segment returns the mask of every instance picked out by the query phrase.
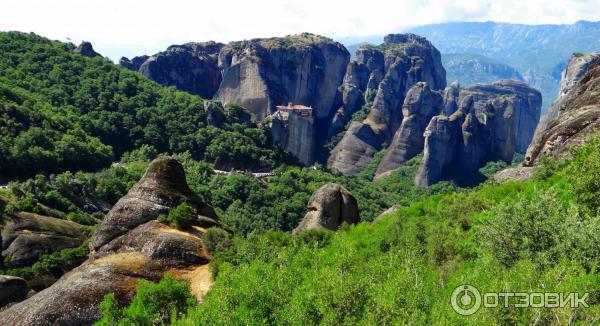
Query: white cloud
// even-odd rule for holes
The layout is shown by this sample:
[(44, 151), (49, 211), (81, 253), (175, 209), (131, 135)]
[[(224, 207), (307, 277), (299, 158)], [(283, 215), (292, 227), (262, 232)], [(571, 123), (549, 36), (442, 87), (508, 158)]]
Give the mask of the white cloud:
[(32, 31), (54, 39), (64, 40), (68, 37), (77, 42), (83, 39), (92, 41), (97, 51), (114, 59), (122, 55), (131, 55), (156, 52), (171, 44), (192, 41), (216, 40), (224, 42), (241, 39), (285, 35), (306, 31), (338, 38), (376, 35), (400, 31), (410, 26), (451, 21), (497, 21), (534, 24), (551, 23), (572, 23), (578, 20), (600, 20), (600, 0), (460, 0), (422, 0), (418, 1), (402, 0), (232, 0), (181, 0), (159, 1), (106, 0), (102, 1), (60, 0), (2, 0), (0, 7), (0, 30)]

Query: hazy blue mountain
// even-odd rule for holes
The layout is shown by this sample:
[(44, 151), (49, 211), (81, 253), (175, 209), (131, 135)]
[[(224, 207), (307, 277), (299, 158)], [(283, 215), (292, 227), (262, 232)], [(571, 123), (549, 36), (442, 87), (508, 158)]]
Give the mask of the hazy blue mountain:
[(508, 79), (524, 81), (523, 76), (514, 68), (495, 59), (479, 55), (458, 53), (456, 54), (443, 54), (441, 59), (446, 70), (448, 84), (454, 81), (458, 81), (463, 86), (467, 86), (479, 83), (490, 83), (502, 79)]
[(544, 97), (544, 107), (548, 106), (556, 96), (560, 77), (560, 71), (571, 55), (576, 52), (581, 52), (585, 53), (600, 50), (600, 22), (579, 21), (574, 24), (566, 25), (528, 25), (488, 22), (459, 22), (429, 25), (413, 28), (408, 31), (427, 37), (442, 53), (465, 53), (481, 55), (498, 60), (517, 69), (521, 74), (526, 82), (540, 90)]

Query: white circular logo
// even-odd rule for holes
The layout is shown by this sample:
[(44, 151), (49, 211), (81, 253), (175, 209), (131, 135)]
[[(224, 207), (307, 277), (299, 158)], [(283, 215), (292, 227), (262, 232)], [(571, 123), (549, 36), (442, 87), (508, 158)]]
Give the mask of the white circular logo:
[(478, 290), (474, 287), (470, 285), (459, 285), (453, 292), (451, 298), (451, 304), (454, 310), (458, 313), (464, 316), (468, 316), (473, 314), (479, 310), (482, 301), (481, 296)]

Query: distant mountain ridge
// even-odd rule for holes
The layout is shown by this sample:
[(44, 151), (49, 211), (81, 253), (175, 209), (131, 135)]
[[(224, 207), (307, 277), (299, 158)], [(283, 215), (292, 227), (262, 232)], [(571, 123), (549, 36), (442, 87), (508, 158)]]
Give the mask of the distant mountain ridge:
[(447, 73), (447, 80), (450, 82), (457, 81), (463, 86), (469, 86), (478, 83), (489, 83), (504, 79), (508, 79), (520, 81), (525, 81), (520, 72), (514, 68), (495, 59), (479, 55), (471, 54), (455, 53), (457, 54), (443, 54), (442, 61)]
[(600, 50), (600, 22), (579, 21), (573, 24), (565, 25), (530, 25), (490, 22), (459, 22), (428, 25), (413, 28), (409, 31), (426, 37), (444, 54), (457, 53), (467, 53), (480, 55), (499, 60), (515, 68), (522, 74), (525, 81), (542, 92), (545, 109), (556, 98), (560, 80), (560, 72), (572, 54), (576, 52), (586, 53)]

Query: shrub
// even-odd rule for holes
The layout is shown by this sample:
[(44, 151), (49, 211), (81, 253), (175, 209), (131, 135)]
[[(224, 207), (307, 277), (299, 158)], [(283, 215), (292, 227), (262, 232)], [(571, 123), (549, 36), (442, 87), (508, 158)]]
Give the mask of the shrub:
[(574, 159), (567, 169), (566, 174), (568, 180), (573, 187), (576, 199), (580, 203), (584, 205), (592, 214), (596, 215), (600, 213), (600, 136), (590, 138), (586, 145), (576, 150)]
[(321, 248), (325, 247), (330, 243), (333, 233), (332, 231), (321, 229), (308, 229), (304, 230), (298, 234), (297, 239), (300, 243), (308, 247), (315, 248)]
[(489, 216), (479, 234), (481, 245), (489, 250), (489, 252), (505, 265), (510, 266), (524, 258), (529, 259), (540, 266), (557, 264), (561, 258), (566, 258), (577, 260), (587, 265), (592, 263), (600, 257), (597, 250), (589, 243), (598, 243), (600, 237), (597, 232), (600, 225), (600, 219), (596, 217), (588, 217), (580, 213), (576, 205), (571, 201), (565, 200), (558, 192), (552, 190), (537, 191), (531, 196), (523, 197), (512, 203), (505, 203), (490, 211)]
[(203, 241), (210, 253), (213, 254), (224, 251), (230, 248), (233, 244), (232, 239), (232, 235), (228, 232), (220, 228), (212, 227), (205, 232), (203, 236)]
[(168, 215), (162, 215), (159, 217), (159, 221), (170, 225), (175, 228), (188, 228), (193, 224), (197, 217), (197, 213), (195, 208), (184, 202), (169, 211)]
[(152, 145), (143, 144), (140, 147), (129, 152), (124, 153), (123, 157), (121, 158), (121, 162), (126, 163), (138, 161), (149, 161), (157, 157), (159, 153)]
[(185, 282), (175, 280), (167, 274), (159, 283), (154, 283), (141, 279), (136, 289), (136, 293), (130, 305), (126, 307), (120, 307), (113, 292), (106, 295), (100, 304), (100, 308), (102, 312), (102, 319), (94, 325), (162, 325), (167, 324), (183, 314), (190, 307), (197, 305), (197, 300), (190, 291), (189, 285)]

